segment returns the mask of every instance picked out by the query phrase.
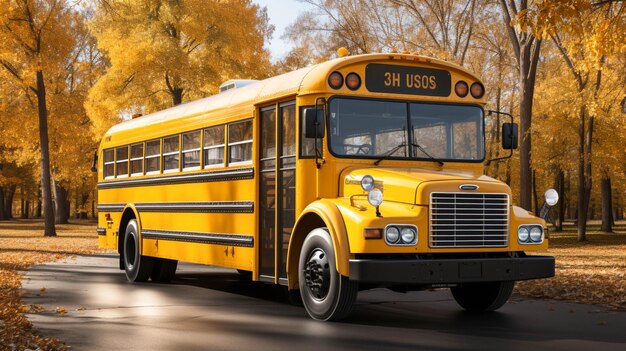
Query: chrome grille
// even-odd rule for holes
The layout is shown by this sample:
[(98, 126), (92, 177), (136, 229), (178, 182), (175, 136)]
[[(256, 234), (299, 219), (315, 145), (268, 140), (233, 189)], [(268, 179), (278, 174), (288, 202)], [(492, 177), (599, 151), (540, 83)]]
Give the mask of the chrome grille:
[(504, 247), (508, 245), (509, 229), (509, 201), (508, 194), (480, 193), (430, 193), (430, 247), (439, 248), (484, 247)]

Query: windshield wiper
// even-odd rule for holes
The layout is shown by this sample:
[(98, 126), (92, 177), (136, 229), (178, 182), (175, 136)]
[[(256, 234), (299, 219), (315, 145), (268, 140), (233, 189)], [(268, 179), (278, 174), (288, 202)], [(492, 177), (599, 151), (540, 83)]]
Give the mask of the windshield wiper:
[(379, 165), (379, 163), (391, 156), (393, 154), (401, 148), (404, 147), (406, 147), (406, 144), (402, 143), (393, 148), (385, 153), (381, 158), (374, 162), (374, 165)]
[(436, 158), (431, 155), (420, 145), (416, 143), (411, 143), (410, 145), (417, 148), (423, 153), (430, 159), (435, 162), (438, 163), (439, 166), (443, 166), (444, 164), (442, 161)]

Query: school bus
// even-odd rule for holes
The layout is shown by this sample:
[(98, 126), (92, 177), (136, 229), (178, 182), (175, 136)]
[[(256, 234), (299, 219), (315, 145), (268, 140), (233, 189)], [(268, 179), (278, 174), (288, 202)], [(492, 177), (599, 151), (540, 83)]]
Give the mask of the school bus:
[[(511, 203), (512, 191), (505, 183), (484, 175), (486, 102), (484, 85), (476, 76), (457, 65), (410, 53), (349, 55), (260, 81), (230, 81), (223, 85), (219, 94), (116, 124), (105, 134), (97, 152), (99, 246), (119, 251), (119, 265), (130, 281), (172, 281), (179, 261), (233, 268), (255, 281), (285, 285), (294, 301), (300, 299), (310, 317), (320, 320), (338, 320), (350, 314), (360, 288), (385, 287), (398, 291), (448, 287), (461, 307), (475, 311), (494, 311), (509, 299), (515, 281), (554, 276), (554, 257), (526, 253), (548, 249), (546, 221)], [(502, 148), (517, 148), (517, 126), (509, 122), (502, 127)]]

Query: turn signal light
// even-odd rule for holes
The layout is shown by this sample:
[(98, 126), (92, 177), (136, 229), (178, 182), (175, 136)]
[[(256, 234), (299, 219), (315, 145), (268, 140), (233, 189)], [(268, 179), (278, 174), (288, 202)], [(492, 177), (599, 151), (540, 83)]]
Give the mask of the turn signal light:
[(363, 234), (365, 239), (381, 239), (382, 237), (382, 229), (380, 228), (365, 228)]
[(484, 88), (482, 84), (477, 82), (471, 85), (470, 90), (471, 95), (475, 98), (478, 99), (482, 98), (484, 94)]
[(351, 90), (356, 90), (360, 87), (361, 83), (361, 79), (359, 75), (353, 72), (349, 73), (346, 77), (346, 86)]
[(463, 97), (467, 96), (469, 89), (468, 84), (464, 81), (458, 81), (455, 85), (455, 92), (459, 97)]
[(328, 83), (332, 89), (339, 89), (342, 87), (343, 83), (343, 76), (338, 72), (336, 71), (332, 73), (331, 74), (328, 79)]

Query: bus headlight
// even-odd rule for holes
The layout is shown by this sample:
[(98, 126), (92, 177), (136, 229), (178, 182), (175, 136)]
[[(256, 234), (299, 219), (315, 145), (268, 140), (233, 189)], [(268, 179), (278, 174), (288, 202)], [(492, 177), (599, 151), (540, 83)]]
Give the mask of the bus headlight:
[(403, 243), (406, 244), (411, 244), (415, 243), (416, 237), (417, 235), (416, 230), (410, 227), (403, 227), (401, 231), (401, 238)]
[(373, 188), (368, 194), (368, 201), (372, 206), (377, 207), (383, 202), (383, 195), (382, 191), (376, 188)]
[(367, 192), (371, 191), (374, 187), (374, 181), (373, 177), (369, 175), (366, 175), (362, 177), (361, 182), (361, 188)]
[(386, 228), (385, 233), (385, 239), (389, 244), (393, 244), (397, 243), (400, 237), (400, 232), (398, 228), (394, 226), (390, 226)]
[(518, 238), (519, 242), (524, 243), (526, 243), (528, 240), (529, 236), (529, 232), (528, 228), (524, 226), (520, 226), (518, 229)]
[(518, 227), (518, 242), (521, 244), (539, 244), (543, 242), (544, 238), (544, 231), (542, 225), (533, 224), (528, 225), (522, 225)]
[(543, 229), (539, 226), (532, 226), (530, 230), (530, 237), (531, 241), (537, 243), (542, 241), (543, 233)]
[(418, 240), (417, 236), (418, 230), (415, 225), (403, 224), (390, 224), (385, 227), (385, 240), (388, 245), (393, 246), (409, 246), (416, 245)]

